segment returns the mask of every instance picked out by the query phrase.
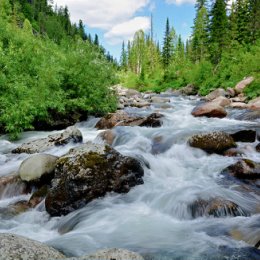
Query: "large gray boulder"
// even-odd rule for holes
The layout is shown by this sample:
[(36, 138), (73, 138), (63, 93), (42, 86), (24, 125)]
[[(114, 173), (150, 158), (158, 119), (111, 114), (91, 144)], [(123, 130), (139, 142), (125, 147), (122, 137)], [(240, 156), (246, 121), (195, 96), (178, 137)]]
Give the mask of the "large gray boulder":
[(199, 134), (192, 136), (188, 141), (189, 145), (193, 147), (201, 149), (209, 153), (216, 153), (221, 154), (227, 150), (231, 148), (237, 147), (236, 146), (236, 144), (232, 137), (228, 134), (224, 132), (210, 132), (212, 133)]
[(226, 117), (227, 113), (223, 106), (221, 106), (216, 102), (217, 103), (212, 102), (208, 102), (203, 104), (202, 104), (195, 107), (192, 112), (192, 115), (196, 117), (203, 117), (201, 116), (212, 117), (222, 118)]
[(70, 260), (144, 260), (144, 258), (140, 255), (134, 252), (129, 251), (125, 249), (118, 249), (114, 248), (112, 249), (106, 249), (100, 250), (92, 254), (85, 256), (77, 258), (77, 257), (67, 259)]
[(103, 196), (109, 192), (126, 193), (130, 191), (130, 189), (136, 185), (143, 184), (142, 177), (144, 173), (140, 163), (134, 158), (123, 156), (111, 147), (100, 144), (94, 144), (90, 142), (86, 144), (71, 150), (69, 153), (59, 159), (55, 171), (55, 176), (52, 182), (52, 187), (48, 193), (45, 202), (47, 212), (52, 216), (66, 215), (74, 210), (81, 208), (86, 204), (95, 199)]
[(69, 142), (73, 142), (77, 143), (82, 142), (83, 138), (82, 133), (75, 126), (71, 126), (66, 129), (63, 133), (59, 133), (51, 135), (46, 138), (43, 138), (31, 141), (27, 143), (22, 144), (21, 146), (13, 150), (12, 153), (29, 153), (27, 154), (39, 153), (44, 152), (56, 146), (60, 146), (68, 144)]
[(64, 259), (65, 256), (53, 248), (39, 242), (23, 237), (11, 234), (7, 234), (3, 233), (5, 234), (0, 234), (0, 260), (39, 260), (60, 259)]
[(24, 181), (30, 182), (31, 181), (36, 181), (40, 179), (43, 175), (45, 175), (53, 173), (55, 168), (58, 157), (52, 155), (46, 154), (38, 154), (30, 157), (23, 161), (19, 169), (19, 174), (20, 178)]

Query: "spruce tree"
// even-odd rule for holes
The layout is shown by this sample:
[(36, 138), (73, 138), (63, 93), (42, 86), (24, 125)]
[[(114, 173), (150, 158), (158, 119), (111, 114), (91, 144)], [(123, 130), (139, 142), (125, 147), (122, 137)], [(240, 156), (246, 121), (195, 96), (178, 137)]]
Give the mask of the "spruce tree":
[(237, 24), (237, 39), (239, 43), (248, 43), (250, 40), (250, 29), (251, 31), (250, 25), (249, 8), (249, 4), (248, 0), (237, 0), (236, 2), (236, 6)]
[(210, 29), (210, 52), (211, 58), (213, 63), (217, 63), (220, 61), (221, 55), (223, 51), (226, 47), (228, 44), (228, 20), (226, 6), (226, 1), (224, 0), (216, 0), (213, 5), (210, 15), (211, 17), (209, 29)]
[(166, 25), (164, 40), (162, 55), (163, 65), (166, 69), (169, 66), (171, 58), (171, 33), (170, 29), (169, 18), (167, 18)]
[(194, 21), (194, 24), (192, 38), (192, 45), (193, 59), (195, 62), (199, 61), (203, 59), (207, 56), (208, 51), (207, 49), (208, 39), (208, 35), (209, 19), (207, 10), (205, 6), (206, 2), (205, 0), (197, 0), (196, 7), (196, 17)]
[(125, 43), (123, 40), (122, 47), (121, 56), (120, 60), (121, 66), (126, 72), (127, 69), (127, 53), (125, 47)]

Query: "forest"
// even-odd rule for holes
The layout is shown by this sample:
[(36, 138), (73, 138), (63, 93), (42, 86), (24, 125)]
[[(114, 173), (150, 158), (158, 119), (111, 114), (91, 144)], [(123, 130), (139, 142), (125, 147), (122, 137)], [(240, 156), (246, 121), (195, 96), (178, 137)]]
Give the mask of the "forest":
[(51, 120), (53, 115), (65, 116), (79, 111), (83, 114), (103, 114), (116, 109), (116, 99), (114, 93), (107, 87), (115, 84), (115, 70), (116, 66), (113, 57), (100, 46), (97, 34), (93, 37), (86, 34), (82, 21), (74, 25), (70, 20), (68, 8), (55, 7), (45, 0), (30, 1), (26, 0), (0, 0), (0, 7), (0, 126), (0, 133), (10, 133), (10, 138), (16, 139), (23, 130), (33, 129), (38, 122)]
[(151, 32), (147, 35), (142, 31), (136, 32), (133, 42), (124, 43), (123, 41), (121, 59), (121, 69), (120, 78), (123, 84), (131, 88), (136, 88), (141, 91), (150, 90), (158, 92), (171, 88), (178, 89), (189, 84), (194, 85), (200, 95), (206, 95), (211, 91), (219, 87), (225, 88), (233, 87), (246, 76), (254, 76), (255, 80), (246, 91), (247, 97), (252, 98), (260, 95), (260, 25), (260, 1), (256, 0), (236, 0), (230, 7), (225, 0), (208, 1), (206, 0), (197, 0), (195, 5), (196, 11), (196, 15), (192, 29), (192, 35), (188, 40), (184, 42), (180, 35), (178, 35), (168, 18), (166, 22), (164, 38), (162, 44), (154, 39), (153, 24), (153, 17), (151, 17)]

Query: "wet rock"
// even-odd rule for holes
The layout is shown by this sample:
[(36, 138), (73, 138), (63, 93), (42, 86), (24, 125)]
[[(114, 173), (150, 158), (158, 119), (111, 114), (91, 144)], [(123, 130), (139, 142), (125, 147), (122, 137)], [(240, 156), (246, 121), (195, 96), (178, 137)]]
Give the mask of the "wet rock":
[(144, 118), (143, 122), (139, 124), (139, 126), (144, 127), (160, 127), (162, 125), (162, 121), (161, 120), (163, 117), (163, 115), (159, 113), (153, 113), (146, 118)]
[(230, 105), (231, 108), (245, 109), (249, 107), (248, 106), (246, 103), (240, 102), (232, 102)]
[(228, 106), (232, 103), (231, 102), (228, 98), (221, 96), (219, 97), (218, 97), (213, 100), (212, 99), (212, 103), (213, 103), (219, 106), (224, 107)]
[(62, 157), (58, 160), (55, 172), (55, 177), (52, 183), (52, 187), (48, 193), (45, 202), (47, 212), (52, 216), (65, 215), (83, 206), (94, 199), (104, 196), (107, 192), (127, 193), (133, 187), (143, 183), (142, 177), (144, 173), (140, 163), (134, 158), (123, 156), (112, 148), (108, 146), (98, 144), (94, 144), (89, 142), (89, 143), (71, 150), (68, 154)]
[(99, 129), (110, 129), (116, 126), (144, 126), (157, 127), (161, 126), (161, 121), (162, 115), (158, 113), (154, 113), (147, 117), (133, 117), (129, 115), (126, 112), (122, 111), (118, 111), (120, 112), (108, 114), (104, 117), (97, 123), (95, 127)]
[(227, 175), (229, 175), (235, 177), (239, 179), (256, 180), (260, 178), (260, 164), (248, 159), (240, 159), (238, 162), (232, 165), (231, 165), (222, 171), (222, 174)]
[(245, 88), (249, 85), (254, 81), (254, 77), (248, 77), (246, 78), (241, 81), (235, 86), (235, 90), (237, 94), (239, 94), (243, 92)]
[(260, 152), (260, 143), (258, 143), (258, 145), (256, 147), (256, 151), (259, 152)]
[(112, 145), (116, 137), (116, 133), (112, 130), (107, 130), (101, 133), (97, 136), (97, 139), (99, 139), (103, 140), (106, 144), (111, 145)]
[(223, 118), (227, 116), (227, 113), (223, 107), (213, 102), (207, 102), (209, 103), (205, 103), (198, 106), (193, 109), (192, 114), (193, 116), (198, 117), (204, 116), (208, 117), (212, 117)]
[(260, 120), (260, 110), (253, 111), (251, 110), (247, 110), (245, 111), (236, 117), (235, 119), (239, 120), (252, 121)]
[(27, 260), (38, 260), (57, 259), (61, 259), (66, 258), (62, 254), (53, 248), (39, 242), (23, 237), (15, 235), (9, 234), (0, 234), (0, 260), (22, 260), (20, 259)]
[(152, 148), (151, 153), (155, 155), (156, 154), (164, 153), (165, 152), (170, 149), (174, 142), (175, 141), (171, 138), (166, 138), (162, 136), (158, 135), (160, 136), (155, 136), (152, 140)]
[(247, 97), (243, 96), (238, 97), (240, 96), (238, 96), (230, 99), (232, 102), (239, 103), (245, 103), (245, 102), (247, 99)]
[(254, 130), (242, 130), (237, 132), (233, 134), (230, 135), (233, 137), (233, 138), (235, 142), (253, 142), (251, 143), (255, 142), (256, 138), (256, 131)]
[(152, 103), (169, 103), (170, 101), (170, 99), (168, 98), (166, 98), (155, 96), (151, 98)]
[(252, 100), (248, 103), (248, 108), (252, 110), (260, 110), (260, 97), (257, 98)]
[(47, 185), (42, 186), (39, 190), (38, 190), (33, 193), (29, 200), (28, 205), (33, 208), (37, 206), (38, 204), (44, 200), (48, 192), (49, 188)]
[(233, 157), (240, 156), (244, 155), (244, 152), (241, 150), (236, 148), (233, 148), (229, 149), (223, 153), (224, 156)]
[(118, 249), (114, 248), (112, 249), (106, 249), (100, 250), (92, 254), (85, 256), (77, 258), (70, 258), (67, 260), (144, 260), (144, 258), (140, 255), (136, 253), (129, 251), (125, 249)]
[(192, 136), (188, 141), (189, 145), (192, 147), (199, 148), (209, 153), (216, 153), (221, 154), (228, 149), (236, 147), (236, 145), (232, 137), (228, 134), (224, 132), (212, 132), (210, 133), (200, 134)]
[(189, 204), (189, 208), (191, 212), (192, 217), (195, 218), (205, 216), (223, 217), (230, 216), (247, 216), (247, 213), (236, 204), (234, 202), (220, 198), (216, 198), (209, 200), (205, 200), (201, 199), (197, 200), (190, 205)]
[(186, 96), (192, 95), (196, 95), (198, 92), (198, 88), (192, 84), (188, 84), (187, 86), (182, 88), (179, 90), (182, 95), (188, 95)]
[(30, 206), (29, 206), (27, 201), (23, 200), (24, 201), (19, 201), (15, 203), (14, 203), (2, 208), (1, 206), (0, 209), (0, 217), (3, 219), (9, 219), (14, 217), (25, 212), (30, 209)]
[(11, 197), (21, 195), (30, 192), (30, 189), (27, 183), (23, 182), (19, 176), (17, 175), (12, 175), (8, 176), (0, 177), (0, 198)]
[(48, 136), (47, 138), (43, 138), (28, 142), (28, 143), (23, 144), (19, 147), (13, 150), (12, 153), (29, 153), (27, 154), (39, 153), (43, 152), (56, 146), (60, 146), (68, 144), (70, 142), (80, 143), (83, 139), (83, 137), (81, 133), (76, 127), (72, 126), (73, 127), (69, 127), (62, 133), (60, 133)]
[(46, 154), (38, 154), (30, 157), (23, 161), (19, 169), (19, 174), (20, 178), (24, 181), (30, 182), (31, 181), (37, 181), (41, 179), (44, 175), (51, 175), (54, 171), (58, 157), (52, 155)]
[(226, 97), (228, 95), (226, 91), (222, 88), (219, 88), (209, 93), (205, 98), (207, 101), (211, 101), (219, 97)]

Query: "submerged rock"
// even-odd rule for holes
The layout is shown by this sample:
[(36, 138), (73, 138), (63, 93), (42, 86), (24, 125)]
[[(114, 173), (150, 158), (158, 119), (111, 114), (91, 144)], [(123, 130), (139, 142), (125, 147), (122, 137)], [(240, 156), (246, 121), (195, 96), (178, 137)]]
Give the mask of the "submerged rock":
[(27, 238), (11, 234), (7, 234), (3, 233), (5, 234), (0, 234), (0, 260), (37, 260), (60, 259), (64, 259), (65, 256), (53, 248), (48, 246), (44, 244)]
[(206, 116), (207, 117), (212, 117), (223, 118), (227, 116), (227, 113), (225, 109), (217, 103), (212, 102), (208, 102), (197, 106), (193, 109), (192, 114), (193, 116), (198, 117)]
[(158, 113), (154, 113), (150, 115), (147, 117), (135, 117), (131, 116), (125, 112), (123, 111), (118, 111), (117, 113), (113, 113), (109, 114), (104, 117), (97, 123), (95, 127), (99, 129), (110, 129), (116, 126), (140, 126), (157, 127), (161, 126), (162, 122), (161, 121), (162, 115)]
[(75, 258), (76, 257), (67, 259), (69, 260), (144, 260), (144, 258), (140, 255), (136, 253), (129, 251), (125, 249), (118, 249), (114, 248), (112, 249), (106, 249), (100, 250), (92, 254), (86, 256)]
[(19, 169), (19, 175), (22, 180), (27, 182), (40, 180), (44, 175), (46, 176), (53, 173), (55, 168), (58, 157), (52, 155), (46, 154), (38, 154), (30, 157), (23, 161)]
[(170, 101), (170, 99), (168, 98), (166, 98), (155, 96), (151, 98), (152, 103), (169, 103)]
[(240, 131), (239, 131), (235, 133), (231, 134), (231, 135), (233, 138), (235, 142), (253, 142), (251, 143), (255, 142), (256, 138), (256, 131), (254, 130), (242, 130)]
[(260, 152), (260, 143), (258, 143), (258, 145), (256, 147), (256, 151), (259, 152)]
[(48, 136), (47, 138), (43, 138), (28, 142), (28, 143), (23, 144), (19, 147), (13, 150), (12, 153), (29, 153), (27, 154), (39, 153), (43, 152), (56, 146), (60, 146), (68, 144), (70, 142), (80, 143), (83, 139), (82, 133), (76, 127), (72, 126), (73, 127), (69, 127), (62, 133), (60, 133)]
[(238, 162), (232, 165), (231, 165), (222, 171), (222, 174), (227, 174), (234, 177), (241, 179), (256, 180), (260, 178), (260, 163), (257, 163), (248, 159), (240, 159)]
[(107, 130), (101, 133), (97, 136), (97, 139), (101, 139), (103, 141), (107, 144), (110, 145), (112, 145), (116, 137), (116, 133), (112, 130)]
[(71, 150), (68, 154), (62, 157), (58, 160), (55, 172), (55, 176), (52, 183), (52, 187), (48, 193), (45, 202), (47, 212), (53, 216), (65, 215), (83, 206), (94, 199), (104, 196), (108, 192), (112, 192), (125, 193), (129, 192), (132, 187), (143, 183), (142, 177), (144, 173), (140, 163), (134, 158), (123, 156), (112, 148), (108, 146), (98, 144), (88, 143), (84, 145)]
[(27, 183), (22, 181), (20, 177), (17, 175), (9, 175), (11, 176), (6, 176), (0, 177), (0, 199), (6, 197), (11, 197), (21, 195), (30, 192), (30, 189)]
[(188, 141), (189, 145), (192, 147), (199, 148), (209, 153), (216, 153), (221, 154), (228, 149), (236, 147), (236, 145), (232, 137), (228, 134), (224, 132), (212, 132), (210, 133), (200, 134), (192, 136)]
[(251, 110), (247, 110), (245, 111), (241, 114), (240, 114), (236, 117), (234, 118), (238, 120), (253, 121), (260, 120), (260, 110), (253, 111)]
[(190, 205), (189, 206), (190, 211), (193, 218), (204, 216), (224, 217), (229, 216), (247, 216), (247, 213), (236, 204), (234, 202), (220, 198), (214, 198), (216, 199), (206, 200), (201, 199), (197, 200)]

